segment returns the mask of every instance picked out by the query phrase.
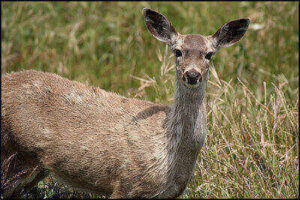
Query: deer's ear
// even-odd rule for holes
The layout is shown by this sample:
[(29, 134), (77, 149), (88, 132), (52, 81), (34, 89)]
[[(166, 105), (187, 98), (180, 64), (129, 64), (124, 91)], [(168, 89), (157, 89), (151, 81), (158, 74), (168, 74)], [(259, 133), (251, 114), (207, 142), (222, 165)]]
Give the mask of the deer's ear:
[(248, 19), (240, 19), (232, 21), (226, 23), (220, 28), (218, 30), (212, 37), (215, 48), (219, 49), (221, 47), (225, 47), (233, 45), (235, 43), (241, 39), (247, 30), (248, 27), (250, 23), (250, 20)]
[(177, 33), (174, 28), (169, 21), (165, 16), (159, 13), (147, 8), (144, 8), (143, 10), (143, 14), (145, 18), (145, 23), (147, 28), (152, 35), (157, 39), (168, 44), (172, 44), (175, 40), (177, 35)]

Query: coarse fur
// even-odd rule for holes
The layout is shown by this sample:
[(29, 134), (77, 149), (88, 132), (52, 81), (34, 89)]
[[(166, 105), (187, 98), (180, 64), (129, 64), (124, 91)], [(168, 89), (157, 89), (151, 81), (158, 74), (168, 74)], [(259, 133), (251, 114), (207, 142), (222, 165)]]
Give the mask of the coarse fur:
[(241, 19), (226, 23), (213, 36), (191, 35), (182, 35), (178, 33), (165, 16), (150, 9), (143, 9), (146, 26), (153, 36), (169, 45), (171, 50), (176, 53), (176, 87), (174, 104), (170, 106), (157, 104), (147, 101), (124, 97), (95, 87), (87, 86), (78, 82), (66, 79), (54, 74), (30, 70), (12, 73), (2, 76), (1, 121), (1, 160), (8, 164), (2, 167), (2, 189), (6, 197), (22, 195), (51, 172), (62, 180), (70, 185), (100, 194), (110, 195), (111, 198), (173, 198), (181, 195), (192, 177), (198, 154), (206, 139), (206, 87), (208, 76), (210, 56), (216, 53), (221, 47), (230, 45), (240, 40), (246, 31), (249, 24), (249, 19)]

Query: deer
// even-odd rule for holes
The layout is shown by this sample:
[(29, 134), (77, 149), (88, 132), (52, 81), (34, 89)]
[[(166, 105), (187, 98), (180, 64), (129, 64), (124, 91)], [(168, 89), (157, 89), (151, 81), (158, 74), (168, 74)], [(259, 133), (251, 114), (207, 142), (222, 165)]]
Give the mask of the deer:
[(55, 175), (58, 179), (72, 187), (99, 194), (103, 194), (113, 198), (176, 198), (182, 194), (193, 176), (199, 153), (206, 140), (207, 128), (206, 97), (206, 89), (212, 57), (220, 48), (233, 45), (243, 37), (251, 21), (246, 18), (239, 19), (225, 23), (213, 35), (205, 36), (198, 34), (181, 34), (177, 32), (169, 20), (164, 15), (145, 7), (142, 12), (145, 20), (146, 27), (153, 37), (166, 44), (175, 55), (176, 64), (174, 101), (172, 105), (165, 105), (139, 99), (125, 97), (115, 93), (64, 78), (56, 74), (32, 70), (25, 70), (17, 72), (8, 73), (2, 76), (1, 85), (1, 139), (2, 181), (1, 188), (5, 197), (14, 197), (23, 195), (40, 181), (50, 174)]

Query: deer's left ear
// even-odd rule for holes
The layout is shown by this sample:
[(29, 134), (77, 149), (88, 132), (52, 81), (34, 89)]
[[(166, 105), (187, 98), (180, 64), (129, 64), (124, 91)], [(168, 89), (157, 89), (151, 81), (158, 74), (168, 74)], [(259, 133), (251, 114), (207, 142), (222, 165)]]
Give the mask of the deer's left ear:
[(241, 39), (247, 30), (250, 23), (250, 20), (248, 19), (240, 19), (232, 21), (226, 23), (220, 28), (218, 30), (214, 35), (212, 35), (214, 47), (218, 49), (221, 47), (225, 47), (233, 45), (235, 43)]

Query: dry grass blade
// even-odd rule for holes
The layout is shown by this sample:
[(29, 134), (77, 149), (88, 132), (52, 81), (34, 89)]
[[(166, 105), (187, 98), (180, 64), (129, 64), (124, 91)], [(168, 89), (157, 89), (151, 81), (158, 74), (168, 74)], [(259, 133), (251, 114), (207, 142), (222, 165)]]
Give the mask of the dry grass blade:
[(256, 103), (263, 107), (270, 115), (271, 116), (274, 118), (271, 112), (266, 106), (259, 102), (255, 96), (245, 85), (239, 78), (237, 78), (239, 82), (243, 87), (244, 88), (245, 88), (252, 97), (254, 100), (255, 98)]

